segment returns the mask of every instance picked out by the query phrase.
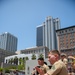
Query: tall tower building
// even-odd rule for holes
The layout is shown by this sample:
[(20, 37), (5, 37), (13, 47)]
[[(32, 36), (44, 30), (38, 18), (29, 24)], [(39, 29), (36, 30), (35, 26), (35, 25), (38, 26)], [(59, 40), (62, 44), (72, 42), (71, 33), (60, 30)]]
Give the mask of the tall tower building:
[[(41, 25), (37, 27), (37, 37), (36, 41), (37, 41), (36, 45), (39, 46), (43, 46), (43, 26)], [(39, 37), (39, 35), (40, 35), (40, 36)]]
[(13, 52), (15, 52), (17, 49), (17, 41), (18, 39), (14, 36), (7, 32), (6, 32), (0, 35), (0, 48), (6, 50)]
[[(48, 16), (45, 21), (44, 23), (43, 21), (42, 28), (44, 29), (40, 30), (42, 31), (42, 35), (44, 37), (41, 37), (43, 41), (42, 40), (43, 45), (41, 45), (41, 46), (45, 46), (49, 48), (49, 50), (59, 49), (57, 48), (57, 46), (58, 48), (57, 43), (56, 30), (59, 29), (60, 29), (60, 22), (59, 18), (55, 18), (54, 20), (51, 16)], [(37, 34), (37, 39), (38, 39), (41, 35), (40, 36), (40, 32), (41, 31), (37, 31), (38, 35)], [(36, 46), (40, 46), (39, 43), (38, 41), (40, 41), (41, 43), (41, 39), (40, 39), (38, 40), (37, 40), (37, 44), (39, 44)], [(36, 28), (39, 30), (40, 27), (41, 29), (41, 26)]]

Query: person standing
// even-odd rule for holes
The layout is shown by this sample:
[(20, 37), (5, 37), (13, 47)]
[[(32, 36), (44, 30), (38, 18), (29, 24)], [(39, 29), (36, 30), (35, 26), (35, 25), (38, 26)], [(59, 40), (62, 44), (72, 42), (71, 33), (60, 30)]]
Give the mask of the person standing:
[(70, 65), (70, 70), (75, 73), (75, 57), (73, 56), (68, 56), (68, 61)]
[(61, 53), (60, 57), (61, 55), (61, 60), (66, 66), (68, 69), (68, 62), (67, 55), (65, 53)]
[(38, 63), (40, 67), (40, 70), (41, 68), (44, 72), (44, 73), (48, 72), (46, 71), (49, 70), (49, 67), (48, 67), (46, 62), (44, 62), (44, 58), (38, 58)]
[[(49, 68), (45, 62), (44, 63), (44, 58), (38, 58), (38, 66), (37, 67), (43, 70), (44, 74), (48, 71), (46, 70), (49, 70)], [(36, 73), (39, 74), (35, 69), (34, 67), (32, 74), (33, 75)]]
[(48, 60), (52, 66), (51, 69), (48, 70), (47, 73), (43, 74), (45, 73), (42, 71), (43, 70), (37, 67), (34, 68), (39, 72), (40, 75), (68, 75), (68, 72), (65, 64), (61, 61), (60, 60), (60, 54), (58, 50), (51, 50), (48, 55)]

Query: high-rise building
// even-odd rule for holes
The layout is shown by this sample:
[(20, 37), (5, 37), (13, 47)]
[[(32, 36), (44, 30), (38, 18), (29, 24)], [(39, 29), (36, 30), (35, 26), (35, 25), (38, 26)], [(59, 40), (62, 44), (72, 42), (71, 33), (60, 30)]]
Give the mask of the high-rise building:
[[(38, 31), (37, 31), (38, 34), (37, 34), (37, 38), (38, 40), (36, 41), (37, 44), (36, 44), (36, 46), (40, 46), (40, 42), (42, 42), (43, 43), (43, 45), (41, 44), (41, 46), (45, 46), (49, 48), (49, 50), (59, 49), (57, 48), (58, 46), (57, 46), (57, 37), (56, 37), (56, 30), (60, 29), (60, 21), (59, 18), (56, 18), (54, 19), (51, 16), (48, 16), (45, 21), (45, 22), (43, 22), (42, 26), (37, 27), (37, 29)], [(42, 32), (42, 35), (40, 35), (40, 32)], [(42, 38), (42, 39), (38, 39), (38, 38)], [(40, 42), (37, 41), (40, 41)], [(41, 29), (42, 28), (42, 29)], [(40, 29), (41, 29), (41, 30)], [(40, 30), (40, 31), (39, 30)]]
[(6, 50), (13, 52), (15, 52), (17, 49), (17, 38), (11, 34), (7, 32), (6, 32), (0, 35), (0, 48)]
[[(37, 40), (36, 38), (37, 44), (36, 42), (37, 46), (43, 46), (43, 26), (41, 25), (37, 27), (37, 38), (36, 36)], [(39, 37), (39, 35), (40, 35), (40, 36)]]

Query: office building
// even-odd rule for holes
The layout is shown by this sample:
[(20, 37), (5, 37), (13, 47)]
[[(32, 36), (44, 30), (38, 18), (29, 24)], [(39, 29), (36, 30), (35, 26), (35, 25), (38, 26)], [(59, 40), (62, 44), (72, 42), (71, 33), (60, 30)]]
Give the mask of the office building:
[[(57, 46), (57, 37), (56, 37), (56, 30), (60, 29), (60, 21), (59, 18), (55, 18), (54, 20), (51, 16), (48, 16), (46, 19), (45, 22), (43, 22), (43, 24), (41, 24), (42, 26), (37, 27), (37, 37), (36, 37), (37, 38), (37, 41), (36, 41), (36, 46), (40, 46), (41, 45), (41, 46), (45, 46), (49, 48), (49, 50), (59, 49), (57, 48), (58, 46)], [(41, 43), (43, 43), (43, 45)], [(39, 41), (41, 41), (39, 42)], [(40, 42), (42, 42), (40, 43)], [(41, 38), (41, 39), (40, 39)]]
[(57, 30), (56, 30), (58, 41), (58, 49), (59, 51), (67, 54), (67, 55), (71, 55), (75, 56), (75, 25), (73, 26), (72, 26), (64, 28)]
[[(37, 33), (36, 38), (36, 40), (37, 44), (36, 42), (37, 46), (43, 46), (43, 26), (41, 25), (37, 27), (37, 31), (36, 35)], [(40, 35), (40, 36), (39, 37), (39, 35)]]
[(6, 32), (0, 35), (0, 48), (6, 50), (13, 52), (15, 52), (17, 49), (17, 38), (11, 34), (7, 32)]
[(10, 51), (4, 50), (0, 48), (0, 66), (3, 61), (4, 63), (4, 58), (11, 55), (16, 55), (16, 53)]

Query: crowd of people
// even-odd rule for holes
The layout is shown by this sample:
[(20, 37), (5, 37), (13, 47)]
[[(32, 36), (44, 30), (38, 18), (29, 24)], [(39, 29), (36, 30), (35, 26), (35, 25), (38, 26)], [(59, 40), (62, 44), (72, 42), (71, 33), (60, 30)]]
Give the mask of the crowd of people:
[[(40, 57), (42, 58), (38, 58), (38, 59), (37, 62), (38, 60), (38, 65), (34, 67), (32, 72), (31, 75), (75, 75), (74, 72), (75, 74), (75, 57), (71, 56), (67, 56), (65, 53), (61, 53), (57, 50), (51, 50), (48, 54), (48, 61), (50, 62), (50, 66), (48, 65), (47, 64), (44, 60), (44, 58)], [(11, 72), (11, 74), (9, 75), (18, 75), (17, 69), (15, 72)], [(5, 75), (1, 72), (3, 71), (0, 71), (0, 75)]]
[(74, 61), (75, 63), (75, 58), (72, 56), (68, 56), (64, 53), (59, 54), (61, 53), (57, 50), (53, 50), (49, 52), (48, 55), (48, 61), (50, 62), (51, 66), (49, 67), (50, 66), (45, 63), (44, 62), (44, 58), (38, 58), (37, 62), (38, 60), (38, 65), (40, 66), (35, 66), (35, 68), (34, 68), (32, 73), (30, 74), (33, 75), (69, 75), (69, 73), (75, 73), (75, 65)]

